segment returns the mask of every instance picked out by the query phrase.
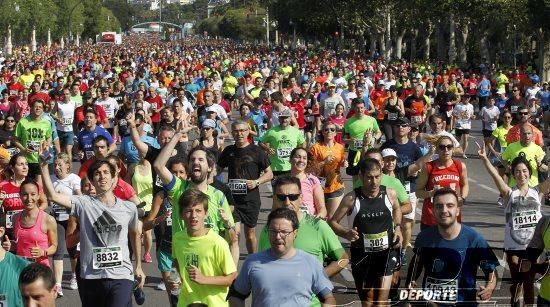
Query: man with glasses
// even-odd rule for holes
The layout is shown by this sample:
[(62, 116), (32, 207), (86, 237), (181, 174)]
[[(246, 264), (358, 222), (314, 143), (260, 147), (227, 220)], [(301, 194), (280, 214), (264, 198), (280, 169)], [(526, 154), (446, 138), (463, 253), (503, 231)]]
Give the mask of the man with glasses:
[(247, 123), (236, 119), (231, 125), (232, 131), (232, 135), (236, 144), (227, 146), (222, 152), (217, 162), (220, 172), (227, 167), (228, 169), (228, 184), (237, 205), (234, 209), (233, 215), (236, 222), (235, 229), (238, 236), (240, 233), (240, 224), (244, 225), (247, 250), (249, 254), (257, 253), (256, 227), (261, 205), (259, 186), (270, 181), (273, 177), (269, 159), (265, 152), (257, 145), (249, 143), (248, 138), (250, 131)]
[(518, 107), (517, 111), (517, 115), (518, 121), (516, 125), (511, 128), (506, 136), (506, 142), (509, 144), (516, 142), (520, 140), (520, 130), (523, 125), (526, 125), (532, 128), (533, 133), (532, 138), (533, 142), (539, 146), (544, 147), (544, 141), (542, 133), (538, 128), (531, 124), (530, 120), (531, 118), (531, 114), (528, 107), (525, 105), (523, 105)]
[(521, 92), (519, 88), (517, 86), (513, 86), (512, 89), (512, 93), (511, 97), (507, 100), (505, 107), (507, 109), (512, 113), (514, 120), (513, 118), (513, 123), (514, 125), (519, 122), (520, 118), (518, 114), (519, 108), (522, 106), (527, 106), (527, 102), (524, 97), (521, 96)]
[[(325, 221), (317, 217), (308, 214), (302, 211), (303, 204), (302, 199), (301, 183), (298, 178), (291, 176), (281, 176), (275, 182), (272, 211), (281, 208), (287, 208), (293, 210), (296, 214), (301, 227), (298, 230), (296, 239), (294, 242), (294, 247), (316, 257), (317, 261), (322, 264), (327, 260), (328, 264), (325, 268), (325, 272), (330, 279), (348, 265), (348, 256), (342, 246), (335, 233)], [(260, 251), (267, 250), (271, 247), (269, 239), (269, 234), (268, 227), (264, 227), (261, 232), (259, 246)], [(318, 301), (315, 297), (312, 304)], [(316, 240), (311, 240), (311, 238), (316, 238)]]
[(252, 294), (252, 306), (276, 306), (280, 305), (309, 306), (313, 297), (317, 296), (324, 305), (335, 305), (336, 301), (332, 293), (333, 286), (323, 269), (315, 257), (295, 248), (294, 244), (300, 224), (297, 215), (293, 210), (286, 208), (277, 208), (269, 214), (267, 224), (271, 249), (251, 255), (245, 261), (239, 275), (231, 287), (228, 296), (231, 307), (244, 307), (246, 298)]

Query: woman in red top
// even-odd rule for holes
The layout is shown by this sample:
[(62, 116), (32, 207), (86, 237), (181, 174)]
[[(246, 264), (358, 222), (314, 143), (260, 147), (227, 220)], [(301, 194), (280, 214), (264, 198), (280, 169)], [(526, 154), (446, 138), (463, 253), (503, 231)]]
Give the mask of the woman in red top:
[(40, 198), (39, 186), (35, 181), (27, 180), (21, 184), (20, 193), (22, 202), (25, 209), (13, 217), (15, 246), (11, 247), (15, 249), (17, 255), (24, 257), (34, 262), (35, 261), (43, 264), (49, 266), (48, 256), (54, 254), (57, 249), (57, 226), (54, 218), (39, 208)]
[[(424, 198), (421, 221), (421, 229), (435, 225), (436, 221), (434, 216), (432, 199), (436, 190), (446, 187), (450, 188), (456, 191), (459, 196), (459, 207), (463, 204), (464, 199), (468, 196), (469, 190), (467, 171), (465, 164), (458, 160), (453, 160), (452, 157), (454, 146), (453, 141), (447, 136), (442, 136), (437, 139), (436, 146), (437, 159), (426, 164), (419, 175), (416, 184), (416, 194), (418, 198)], [(461, 222), (461, 218), (459, 215), (459, 222)]]
[(340, 144), (344, 145), (343, 136), (343, 129), (346, 119), (344, 115), (344, 105), (340, 104), (336, 104), (335, 110), (335, 114), (331, 115), (328, 120), (331, 123), (335, 125), (336, 129), (336, 134), (334, 138), (334, 141)]

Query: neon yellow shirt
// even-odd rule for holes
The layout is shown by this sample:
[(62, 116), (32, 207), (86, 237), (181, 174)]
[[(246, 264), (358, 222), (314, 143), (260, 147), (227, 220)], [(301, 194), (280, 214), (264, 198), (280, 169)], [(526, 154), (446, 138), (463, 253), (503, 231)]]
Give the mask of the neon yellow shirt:
[(511, 127), (510, 128), (506, 128), (503, 126), (499, 126), (492, 132), (492, 136), (498, 141), (502, 149), (504, 150), (508, 145), (506, 141), (506, 136)]
[[(532, 170), (532, 174), (529, 181), (529, 186), (534, 187), (538, 185), (538, 170), (537, 163), (534, 157), (537, 157), (540, 161), (545, 155), (544, 150), (539, 146), (533, 143), (526, 147), (522, 146), (520, 142), (515, 142), (510, 144), (502, 154), (501, 158), (511, 164), (514, 159), (519, 156), (521, 152), (525, 153), (526, 157), (530, 164)], [(509, 176), (509, 180), (508, 185), (512, 187), (516, 186), (516, 182), (513, 176)]]

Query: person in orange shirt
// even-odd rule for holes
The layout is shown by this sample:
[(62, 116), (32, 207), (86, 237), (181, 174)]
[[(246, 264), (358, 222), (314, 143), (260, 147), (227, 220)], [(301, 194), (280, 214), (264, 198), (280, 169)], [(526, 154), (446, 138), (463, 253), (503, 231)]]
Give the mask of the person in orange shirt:
[(340, 169), (342, 167), (347, 167), (348, 163), (345, 157), (343, 145), (335, 142), (336, 128), (335, 124), (327, 121), (323, 124), (321, 137), (316, 144), (311, 147), (310, 152), (312, 156), (313, 164), (317, 166), (319, 170), (318, 176), (324, 188), (325, 204), (327, 212), (327, 218), (331, 218), (339, 205), (343, 197), (345, 188), (342, 179)]
[(531, 117), (528, 106), (523, 105), (518, 108), (518, 113), (519, 118), (519, 122), (509, 130), (506, 136), (506, 142), (509, 144), (516, 142), (520, 140), (520, 131), (522, 125), (527, 124), (532, 128), (533, 132), (533, 142), (539, 146), (544, 147), (544, 141), (543, 136), (541, 131), (530, 123), (530, 117)]

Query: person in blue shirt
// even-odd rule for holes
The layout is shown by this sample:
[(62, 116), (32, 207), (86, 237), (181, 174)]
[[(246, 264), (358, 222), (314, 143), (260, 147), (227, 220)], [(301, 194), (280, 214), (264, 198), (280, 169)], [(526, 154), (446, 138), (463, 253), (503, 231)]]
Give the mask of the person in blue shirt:
[(268, 118), (266, 113), (261, 107), (263, 103), (262, 98), (262, 90), (259, 97), (255, 99), (253, 107), (250, 111), (249, 117), (253, 120), (254, 123), (257, 128), (257, 133), (254, 137), (254, 142), (256, 145), (260, 137), (265, 133), (267, 126), (267, 122)]
[(85, 111), (85, 117), (84, 122), (85, 124), (84, 129), (81, 130), (78, 135), (78, 143), (79, 149), (83, 154), (81, 161), (81, 163), (93, 157), (94, 155), (92, 143), (95, 138), (100, 135), (104, 136), (108, 141), (109, 146), (109, 150), (108, 154), (113, 153), (116, 149), (116, 145), (113, 141), (112, 137), (108, 131), (102, 127), (97, 125), (97, 117), (95, 112), (92, 108)]
[[(140, 154), (132, 140), (129, 134), (123, 138), (120, 146), (119, 155), (124, 161), (130, 173), (133, 173), (134, 166), (140, 161)], [(145, 143), (156, 148), (160, 148), (160, 146), (155, 138), (147, 134), (144, 128), (144, 122), (142, 114), (135, 114), (135, 124), (137, 128), (140, 135), (140, 140)]]
[[(431, 289), (433, 294), (430, 300), (437, 303), (452, 304), (456, 306), (476, 306), (478, 301), (488, 301), (491, 297), (497, 283), (496, 268), (499, 264), (498, 260), (485, 239), (471, 227), (462, 224), (457, 221), (461, 209), (458, 203), (458, 196), (455, 191), (449, 188), (444, 188), (436, 191), (433, 198), (434, 212), (437, 224), (420, 232), (416, 238), (413, 258), (411, 262), (407, 278), (407, 284), (410, 289), (416, 288), (416, 281), (423, 271), (422, 289), (426, 292)], [(485, 274), (485, 282), (479, 282), (476, 287), (476, 278), (479, 267)]]

